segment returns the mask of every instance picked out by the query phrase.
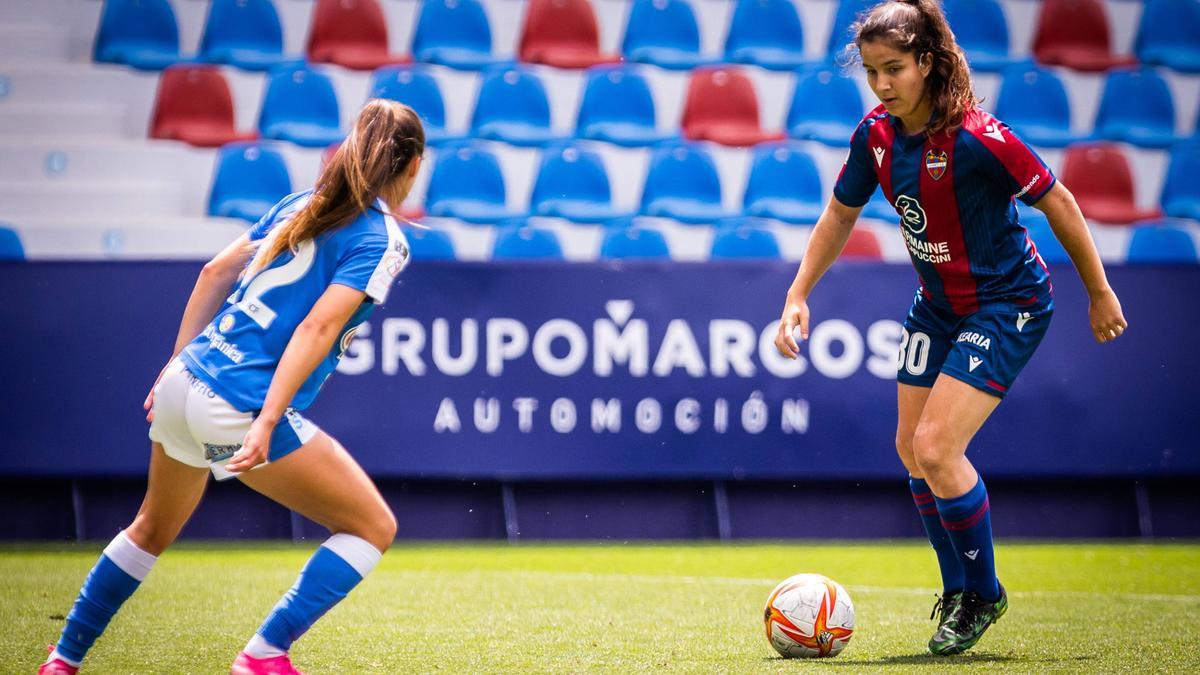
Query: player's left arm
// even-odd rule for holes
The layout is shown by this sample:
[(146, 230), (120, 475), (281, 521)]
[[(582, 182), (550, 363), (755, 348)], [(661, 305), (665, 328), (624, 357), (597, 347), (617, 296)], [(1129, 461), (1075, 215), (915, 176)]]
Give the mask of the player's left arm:
[(244, 439), (242, 448), (235, 453), (225, 468), (234, 473), (245, 471), (267, 460), (272, 433), (300, 388), (330, 351), (340, 332), (366, 297), (366, 292), (336, 283), (329, 286), (294, 332), (285, 349), (273, 376), (261, 410)]
[(1085, 219), (1072, 194), (1061, 182), (1057, 182), (1047, 193), (1033, 205), (1046, 215), (1052, 230), (1072, 261), (1089, 295), (1089, 321), (1096, 340), (1101, 343), (1113, 340), (1120, 336), (1128, 326), (1123, 314), (1119, 300), (1109, 284), (1099, 255)]

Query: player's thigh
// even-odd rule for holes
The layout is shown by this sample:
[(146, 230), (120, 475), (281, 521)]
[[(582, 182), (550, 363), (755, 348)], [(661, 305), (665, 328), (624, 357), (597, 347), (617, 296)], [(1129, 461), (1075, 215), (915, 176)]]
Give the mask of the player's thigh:
[(897, 404), (898, 411), (896, 437), (896, 448), (899, 456), (905, 467), (913, 477), (922, 477), (919, 467), (914, 458), (912, 440), (924, 409), (932, 388), (899, 383), (897, 383)]
[(383, 550), (389, 545), (395, 530), (395, 521), (390, 509), (367, 474), (341, 445), (325, 432), (319, 431), (298, 449), (260, 468), (242, 474), (238, 477), (245, 484), (275, 501), (326, 527), (335, 533), (347, 533), (362, 537)]
[(937, 379), (930, 392), (914, 434), (914, 452), (919, 463), (952, 459), (963, 456), (971, 440), (999, 404), (1000, 398), (943, 372)]
[(207, 469), (190, 466), (169, 457), (160, 443), (154, 442), (152, 446), (146, 494), (135, 519), (126, 532), (136, 545), (152, 554), (157, 555), (173, 542), (196, 508), (205, 490), (209, 474)]

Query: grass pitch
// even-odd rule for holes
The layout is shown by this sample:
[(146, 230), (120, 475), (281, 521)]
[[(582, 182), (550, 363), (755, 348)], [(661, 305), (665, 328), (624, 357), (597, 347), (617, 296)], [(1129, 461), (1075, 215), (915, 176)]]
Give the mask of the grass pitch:
[[(1042, 672), (1200, 672), (1200, 544), (1046, 544), (1000, 543), (998, 552), (1000, 575), (1010, 593), (1010, 611), (969, 654), (941, 658), (928, 655), (924, 647), (935, 626), (927, 620), (937, 585), (935, 556), (924, 542), (850, 544), (545, 545), (397, 545), (370, 577), (293, 648), (294, 663), (310, 673), (409, 672), (669, 672), (728, 673), (971, 671)], [(86, 660), (85, 671), (99, 673), (222, 673), (315, 548), (311, 545), (182, 544), (165, 554), (138, 593), (126, 605)], [(32, 672), (58, 634), (81, 582), (103, 545), (0, 547), (0, 673)], [(856, 607), (857, 627), (853, 640), (841, 656), (820, 662), (777, 658), (764, 636), (760, 610), (775, 582), (801, 571), (827, 574), (847, 586)]]

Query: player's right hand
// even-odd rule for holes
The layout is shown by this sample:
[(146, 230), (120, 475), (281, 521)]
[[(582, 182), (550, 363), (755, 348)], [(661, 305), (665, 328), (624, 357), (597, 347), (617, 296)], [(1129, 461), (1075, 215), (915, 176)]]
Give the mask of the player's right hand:
[(147, 412), (146, 418), (147, 422), (153, 422), (154, 415), (153, 408), (156, 388), (170, 364), (170, 362), (161, 369), (144, 402), (143, 407)]
[(799, 327), (801, 340), (807, 340), (809, 335), (809, 309), (806, 301), (789, 299), (782, 313), (779, 327), (775, 341), (775, 345), (780, 354), (793, 360), (799, 355), (800, 349), (795, 337), (796, 328)]

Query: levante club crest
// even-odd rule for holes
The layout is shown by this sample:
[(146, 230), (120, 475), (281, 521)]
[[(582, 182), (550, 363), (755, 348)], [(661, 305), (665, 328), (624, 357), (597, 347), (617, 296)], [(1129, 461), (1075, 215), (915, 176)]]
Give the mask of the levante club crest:
[(925, 166), (930, 176), (935, 180), (940, 179), (945, 172), (948, 162), (948, 157), (946, 151), (936, 148), (929, 149), (925, 156)]

